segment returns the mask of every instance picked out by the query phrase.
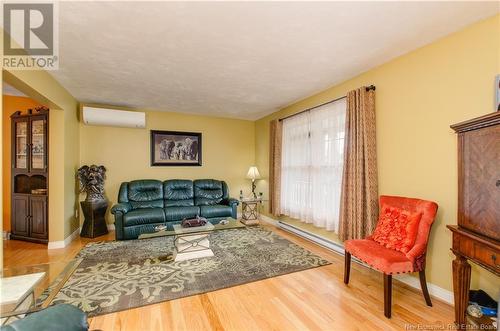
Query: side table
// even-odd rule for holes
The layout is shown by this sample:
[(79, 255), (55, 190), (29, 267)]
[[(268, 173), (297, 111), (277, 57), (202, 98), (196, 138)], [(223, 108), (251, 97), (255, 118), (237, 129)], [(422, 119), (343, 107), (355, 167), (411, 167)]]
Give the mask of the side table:
[(80, 236), (90, 238), (94, 238), (108, 233), (107, 226), (105, 220), (105, 215), (108, 205), (107, 200), (101, 200), (99, 201), (84, 201), (80, 202), (84, 215), (84, 221), (80, 235)]
[(242, 221), (245, 225), (249, 225), (258, 224), (259, 222), (258, 217), (259, 219), (259, 208), (262, 201), (261, 199), (243, 199), (241, 200), (240, 200), (242, 204)]

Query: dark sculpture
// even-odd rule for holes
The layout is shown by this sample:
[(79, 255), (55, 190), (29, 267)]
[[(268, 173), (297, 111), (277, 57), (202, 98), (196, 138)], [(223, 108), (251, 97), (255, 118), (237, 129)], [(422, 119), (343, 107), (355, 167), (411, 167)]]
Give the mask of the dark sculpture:
[(108, 203), (104, 196), (104, 181), (106, 177), (106, 167), (94, 165), (89, 166), (85, 165), (78, 169), (77, 175), (79, 182), (80, 192), (85, 192), (87, 195), (85, 201), (80, 202), (84, 216), (84, 221), (80, 235), (83, 237), (94, 238), (108, 233), (105, 217), (106, 211), (108, 207)]
[(80, 192), (85, 192), (87, 195), (85, 201), (88, 202), (103, 200), (105, 200), (104, 195), (104, 181), (106, 178), (106, 168), (103, 166), (92, 165), (90, 166), (85, 165), (78, 169), (78, 177), (80, 188)]

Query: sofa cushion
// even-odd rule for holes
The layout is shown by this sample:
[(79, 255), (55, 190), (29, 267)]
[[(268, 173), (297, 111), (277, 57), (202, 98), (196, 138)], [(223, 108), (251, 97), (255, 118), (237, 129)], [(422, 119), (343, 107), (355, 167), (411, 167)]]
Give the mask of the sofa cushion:
[(129, 182), (128, 187), (128, 199), (131, 205), (134, 209), (139, 208), (164, 208), (163, 197), (163, 185), (161, 181), (155, 180), (137, 180)]
[(194, 206), (194, 197), (193, 182), (190, 180), (168, 180), (163, 183), (164, 200), (165, 207), (191, 206)]
[(200, 215), (200, 207), (196, 206), (187, 206), (183, 207), (168, 207), (164, 208), (165, 215), (166, 219), (166, 221), (179, 221), (184, 219), (185, 218), (194, 218), (195, 216)]
[(201, 206), (206, 205), (215, 205), (220, 203), (224, 199), (228, 197), (227, 191), (227, 187), (224, 182), (216, 180), (206, 179), (201, 180), (194, 180), (194, 189), (195, 205)]
[(145, 224), (154, 223), (161, 223), (166, 221), (165, 214), (163, 208), (143, 208), (139, 209), (133, 210), (125, 214), (123, 217), (124, 226), (129, 226)]
[(200, 206), (200, 208), (201, 216), (206, 218), (221, 217), (231, 217), (232, 215), (232, 209), (230, 206), (224, 205), (211, 205), (209, 206)]

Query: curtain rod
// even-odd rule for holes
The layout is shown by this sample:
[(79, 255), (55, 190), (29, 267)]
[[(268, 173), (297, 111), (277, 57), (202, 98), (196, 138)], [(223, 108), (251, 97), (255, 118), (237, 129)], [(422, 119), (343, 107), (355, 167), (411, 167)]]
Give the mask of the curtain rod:
[[(315, 109), (334, 102), (341, 100), (346, 98), (346, 96), (343, 96), (318, 105), (305, 109), (301, 111), (285, 117), (279, 119), (279, 121), (283, 121), (284, 120), (295, 116)], [(376, 89), (375, 85), (371, 85), (367, 87), (366, 86), (366, 91), (375, 90), (377, 90)]]

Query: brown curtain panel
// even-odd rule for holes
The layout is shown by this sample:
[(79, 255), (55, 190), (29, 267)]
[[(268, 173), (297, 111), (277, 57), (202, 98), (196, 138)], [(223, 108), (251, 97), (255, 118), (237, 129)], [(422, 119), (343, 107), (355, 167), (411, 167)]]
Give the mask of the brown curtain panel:
[(281, 178), (281, 166), (282, 144), (282, 122), (278, 120), (274, 120), (270, 122), (270, 147), (269, 166), (270, 166), (269, 173), (269, 205), (270, 213), (275, 216), (279, 216), (281, 214), (280, 209)]
[(344, 162), (341, 196), (339, 236), (341, 240), (364, 238), (373, 232), (378, 218), (378, 191), (376, 145), (375, 108), (375, 92), (363, 87), (352, 91), (347, 94), (346, 128), (345, 137)]

